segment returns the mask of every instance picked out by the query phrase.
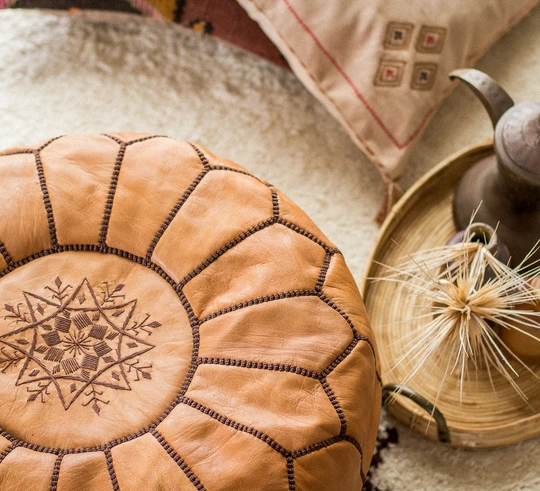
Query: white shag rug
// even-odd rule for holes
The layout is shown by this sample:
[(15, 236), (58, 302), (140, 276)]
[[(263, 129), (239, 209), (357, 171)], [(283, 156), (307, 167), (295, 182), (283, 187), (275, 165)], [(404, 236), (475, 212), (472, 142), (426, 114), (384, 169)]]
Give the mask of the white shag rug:
[[(119, 14), (57, 14), (16, 10), (0, 12), (0, 148), (33, 143), (60, 134), (131, 130), (161, 134), (201, 143), (219, 155), (235, 160), (292, 197), (342, 250), (356, 278), (359, 282), (378, 229), (373, 220), (385, 191), (378, 173), (321, 105), (302, 87), (293, 74), (230, 46), (171, 25)], [(384, 424), (396, 428), (400, 441), (381, 452), (382, 461), (374, 471), (370, 481), (377, 489), (390, 491), (427, 490), (447, 491), (512, 490), (540, 490), (540, 439), (493, 451), (462, 451), (429, 442), (386, 416)], [(406, 187), (443, 158), (462, 147), (492, 136), (489, 118), (468, 90), (456, 89), (435, 116), (418, 145), (402, 183)], [(494, 46), (477, 66), (499, 80), (517, 101), (540, 99), (540, 7)]]

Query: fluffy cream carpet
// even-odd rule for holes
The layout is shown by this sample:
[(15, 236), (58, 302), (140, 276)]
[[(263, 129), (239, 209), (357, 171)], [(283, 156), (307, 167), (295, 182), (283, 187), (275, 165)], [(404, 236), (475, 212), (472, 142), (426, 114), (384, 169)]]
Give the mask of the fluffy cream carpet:
[[(344, 253), (357, 280), (361, 279), (368, 253), (378, 232), (373, 220), (385, 190), (378, 174), (339, 126), (290, 73), (229, 46), (168, 25), (121, 15), (60, 15), (38, 12), (2, 11), (0, 19), (0, 148), (29, 143), (60, 134), (125, 130), (146, 131), (199, 142), (219, 154), (231, 158), (279, 187), (302, 206)], [(390, 419), (384, 423), (397, 429), (399, 443), (381, 451), (382, 461), (373, 472), (372, 484), (382, 490), (540, 490), (540, 439), (493, 451), (462, 451), (429, 442)], [(442, 158), (468, 144), (491, 136), (490, 120), (469, 92), (459, 88), (452, 94), (429, 125), (414, 154), (403, 184), (407, 187)], [(540, 99), (540, 7), (490, 50), (477, 66), (497, 78), (518, 101)]]

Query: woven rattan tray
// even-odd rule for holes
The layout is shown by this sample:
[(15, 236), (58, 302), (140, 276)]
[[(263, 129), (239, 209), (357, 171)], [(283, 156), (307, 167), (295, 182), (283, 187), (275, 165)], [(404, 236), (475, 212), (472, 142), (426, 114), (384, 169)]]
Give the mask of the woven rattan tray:
[[(368, 279), (384, 275), (384, 270), (378, 263), (396, 265), (407, 254), (445, 244), (456, 231), (453, 222), (451, 208), (454, 188), (462, 175), (477, 160), (493, 152), (491, 142), (472, 146), (442, 162), (413, 186), (394, 207), (384, 223), (372, 253), (363, 286), (364, 299), (380, 353), (384, 383), (398, 382), (404, 378), (405, 369), (400, 366), (393, 371), (388, 372), (402, 349), (407, 331), (414, 327), (411, 323), (399, 322), (414, 316), (414, 306), (404, 289), (391, 282), (374, 282)], [(514, 443), (540, 434), (540, 381), (516, 363), (515, 367), (519, 374), (518, 384), (528, 397), (528, 406), (501, 375), (494, 376), (494, 391), (491, 386), (486, 373), (481, 372), (478, 379), (466, 382), (462, 403), (459, 402), (459, 386), (447, 382), (437, 405), (446, 420), (452, 446), (480, 448), (501, 446)], [(428, 413), (411, 400), (399, 395), (388, 406), (389, 412), (413, 429), (433, 440), (441, 439), (436, 426)], [(434, 402), (442, 375), (434, 364), (422, 372), (422, 380), (415, 378), (408, 384), (409, 388), (429, 401)], [(532, 368), (540, 376), (540, 363)]]

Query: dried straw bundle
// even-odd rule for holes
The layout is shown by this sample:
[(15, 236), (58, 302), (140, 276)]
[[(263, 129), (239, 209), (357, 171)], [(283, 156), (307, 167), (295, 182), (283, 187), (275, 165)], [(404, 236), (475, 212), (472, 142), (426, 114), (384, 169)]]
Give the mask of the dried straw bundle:
[(409, 256), (404, 262), (395, 267), (385, 266), (389, 274), (375, 279), (393, 282), (408, 290), (418, 315), (399, 321), (419, 326), (407, 333), (406, 338), (399, 340), (403, 351), (390, 369), (390, 373), (402, 363), (409, 372), (399, 383), (405, 387), (413, 377), (422, 377), (422, 370), (428, 370), (431, 363), (442, 364), (442, 377), (434, 404), (436, 405), (444, 385), (451, 374), (458, 378), (461, 404), (463, 397), (463, 383), (481, 370), (486, 370), (493, 390), (492, 370), (497, 370), (524, 400), (528, 399), (515, 380), (518, 375), (511, 362), (520, 364), (538, 378), (523, 361), (510, 350), (501, 339), (499, 333), (501, 329), (514, 329), (538, 342), (536, 337), (518, 326), (525, 326), (540, 330), (540, 313), (522, 309), (523, 304), (540, 302), (540, 290), (532, 287), (530, 280), (540, 274), (540, 268), (536, 264), (524, 266), (536, 249), (515, 269), (499, 261), (490, 251), (492, 244), (468, 233), (460, 243), (421, 251)]

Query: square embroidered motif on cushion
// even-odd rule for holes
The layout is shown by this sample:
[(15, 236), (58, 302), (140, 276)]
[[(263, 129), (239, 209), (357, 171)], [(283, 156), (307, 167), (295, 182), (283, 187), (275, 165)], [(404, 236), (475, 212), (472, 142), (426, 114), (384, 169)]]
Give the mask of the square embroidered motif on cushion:
[(384, 41), (384, 48), (390, 50), (403, 50), (408, 48), (410, 43), (414, 26), (412, 23), (395, 22), (389, 22), (388, 24)]
[(415, 90), (431, 90), (435, 82), (436, 77), (438, 69), (438, 65), (434, 63), (415, 63), (413, 67), (413, 72), (411, 80), (411, 88)]
[(377, 72), (374, 82), (375, 85), (380, 86), (394, 87), (400, 85), (402, 80), (405, 66), (405, 62), (397, 60), (381, 60)]
[(427, 26), (422, 26), (417, 39), (415, 47), (418, 52), (437, 54), (442, 52), (446, 36), (446, 29), (441, 27)]

